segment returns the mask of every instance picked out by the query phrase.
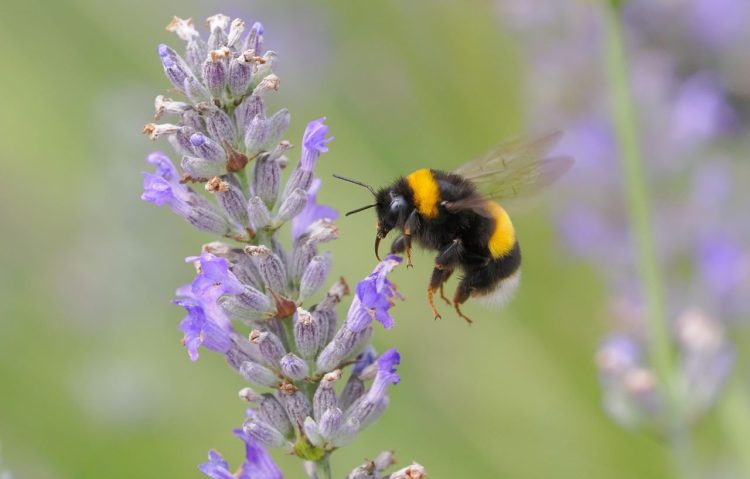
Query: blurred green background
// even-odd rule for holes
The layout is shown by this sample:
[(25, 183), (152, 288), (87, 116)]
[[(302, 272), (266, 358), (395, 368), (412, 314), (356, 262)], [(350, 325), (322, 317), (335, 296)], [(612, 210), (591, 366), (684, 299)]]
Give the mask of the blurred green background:
[[(175, 2), (67, 0), (62, 1), (6, 0), (0, 7), (0, 50), (2, 59), (0, 125), (2, 247), (0, 253), (0, 443), (5, 466), (19, 478), (64, 478), (201, 477), (196, 468), (215, 447), (237, 465), (244, 451), (229, 431), (241, 423), (244, 407), (235, 394), (244, 384), (216, 355), (205, 354), (193, 365), (180, 345), (177, 327), (183, 311), (169, 303), (177, 286), (190, 281), (194, 273), (182, 260), (212, 238), (195, 232), (175, 215), (139, 201), (145, 154), (154, 149), (169, 149), (165, 141), (153, 145), (139, 130), (153, 115), (153, 97), (168, 90), (155, 50), (157, 43), (182, 44), (163, 29), (174, 14), (201, 20), (217, 11), (265, 23), (267, 45), (280, 53), (281, 92), (271, 99), (271, 108), (289, 107), (294, 121), (288, 138), (296, 143), (307, 121), (325, 114), (336, 139), (317, 169), (325, 184), (319, 200), (345, 211), (368, 201), (364, 192), (329, 178), (334, 171), (379, 185), (419, 167), (451, 168), (524, 128), (519, 88), (523, 78), (518, 49), (494, 16), (492, 2), (330, 2)], [(433, 322), (424, 296), (432, 254), (416, 253), (414, 269), (399, 269), (393, 277), (408, 300), (396, 308), (397, 328), (376, 331), (378, 348), (397, 346), (402, 353), (402, 383), (393, 389), (390, 409), (381, 421), (332, 458), (339, 477), (367, 457), (392, 448), (401, 464), (418, 459), (435, 478), (487, 477), (536, 478), (665, 478), (671, 474), (666, 450), (654, 439), (620, 430), (602, 411), (592, 354), (607, 325), (602, 320), (604, 293), (592, 271), (570, 260), (557, 245), (544, 202), (514, 217), (525, 252), (524, 284), (513, 306), (498, 313), (467, 304), (472, 328), (447, 311), (442, 322)], [(373, 216), (370, 212), (340, 220), (341, 239), (333, 244), (334, 272), (354, 283), (372, 269)], [(298, 459), (273, 453), (289, 477), (303, 477)], [(703, 434), (714, 434), (710, 417)]]

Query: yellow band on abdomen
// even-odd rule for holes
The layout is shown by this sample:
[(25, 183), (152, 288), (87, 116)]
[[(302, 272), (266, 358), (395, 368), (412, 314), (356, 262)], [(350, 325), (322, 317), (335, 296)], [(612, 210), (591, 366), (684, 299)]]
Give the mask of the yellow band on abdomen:
[(415, 205), (419, 214), (426, 218), (431, 219), (438, 215), (439, 187), (430, 169), (419, 169), (407, 176), (407, 182), (413, 193)]
[(489, 240), (488, 245), (491, 255), (495, 258), (503, 257), (511, 251), (516, 241), (515, 231), (509, 216), (505, 210), (498, 204), (492, 201), (488, 201), (488, 207), (492, 216), (495, 220), (495, 226), (492, 234)]

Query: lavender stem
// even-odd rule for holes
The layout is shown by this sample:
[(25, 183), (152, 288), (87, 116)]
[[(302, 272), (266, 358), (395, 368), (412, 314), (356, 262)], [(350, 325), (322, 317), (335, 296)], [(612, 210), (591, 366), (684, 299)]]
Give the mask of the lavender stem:
[(636, 116), (633, 109), (634, 102), (628, 79), (629, 74), (624, 41), (624, 36), (616, 2), (608, 2), (608, 7), (603, 9), (605, 38), (604, 61), (612, 96), (612, 112), (616, 129), (621, 166), (624, 174), (626, 197), (630, 221), (635, 240), (636, 256), (639, 260), (638, 269), (646, 300), (649, 355), (668, 402), (669, 418), (669, 438), (679, 477), (688, 478), (693, 476), (695, 470), (692, 466), (692, 445), (682, 399), (675, 380), (673, 352), (669, 326), (665, 317), (663, 284), (657, 261), (650, 209), (650, 203), (642, 159), (640, 155)]

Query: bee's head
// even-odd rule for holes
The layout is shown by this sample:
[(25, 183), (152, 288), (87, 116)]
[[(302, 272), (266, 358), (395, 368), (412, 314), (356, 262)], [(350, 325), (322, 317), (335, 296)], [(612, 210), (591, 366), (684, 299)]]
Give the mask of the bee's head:
[(375, 206), (378, 220), (378, 237), (383, 238), (394, 228), (398, 226), (404, 215), (407, 207), (406, 199), (392, 187), (388, 187), (378, 191), (376, 195), (376, 202)]
[(376, 256), (379, 260), (378, 248), (380, 241), (394, 228), (402, 223), (408, 206), (405, 194), (399, 193), (398, 182), (394, 185), (389, 187), (383, 188), (376, 192), (372, 187), (360, 181), (334, 175), (337, 178), (366, 188), (375, 196), (375, 203), (347, 212), (347, 216), (370, 208), (375, 207), (377, 214), (377, 230), (375, 244), (375, 250)]

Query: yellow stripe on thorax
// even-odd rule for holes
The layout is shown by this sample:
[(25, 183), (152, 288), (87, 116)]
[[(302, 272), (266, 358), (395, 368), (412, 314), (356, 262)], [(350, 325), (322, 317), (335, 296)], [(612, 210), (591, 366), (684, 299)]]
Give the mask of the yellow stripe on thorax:
[(439, 189), (437, 182), (430, 169), (421, 169), (413, 172), (406, 178), (414, 196), (415, 205), (419, 214), (426, 218), (431, 219), (438, 215)]
[(499, 258), (504, 256), (511, 251), (516, 241), (515, 235), (515, 231), (509, 216), (505, 210), (498, 204), (488, 200), (488, 207), (492, 216), (495, 220), (495, 226), (492, 234), (489, 240), (488, 245), (490, 252), (494, 258)]

